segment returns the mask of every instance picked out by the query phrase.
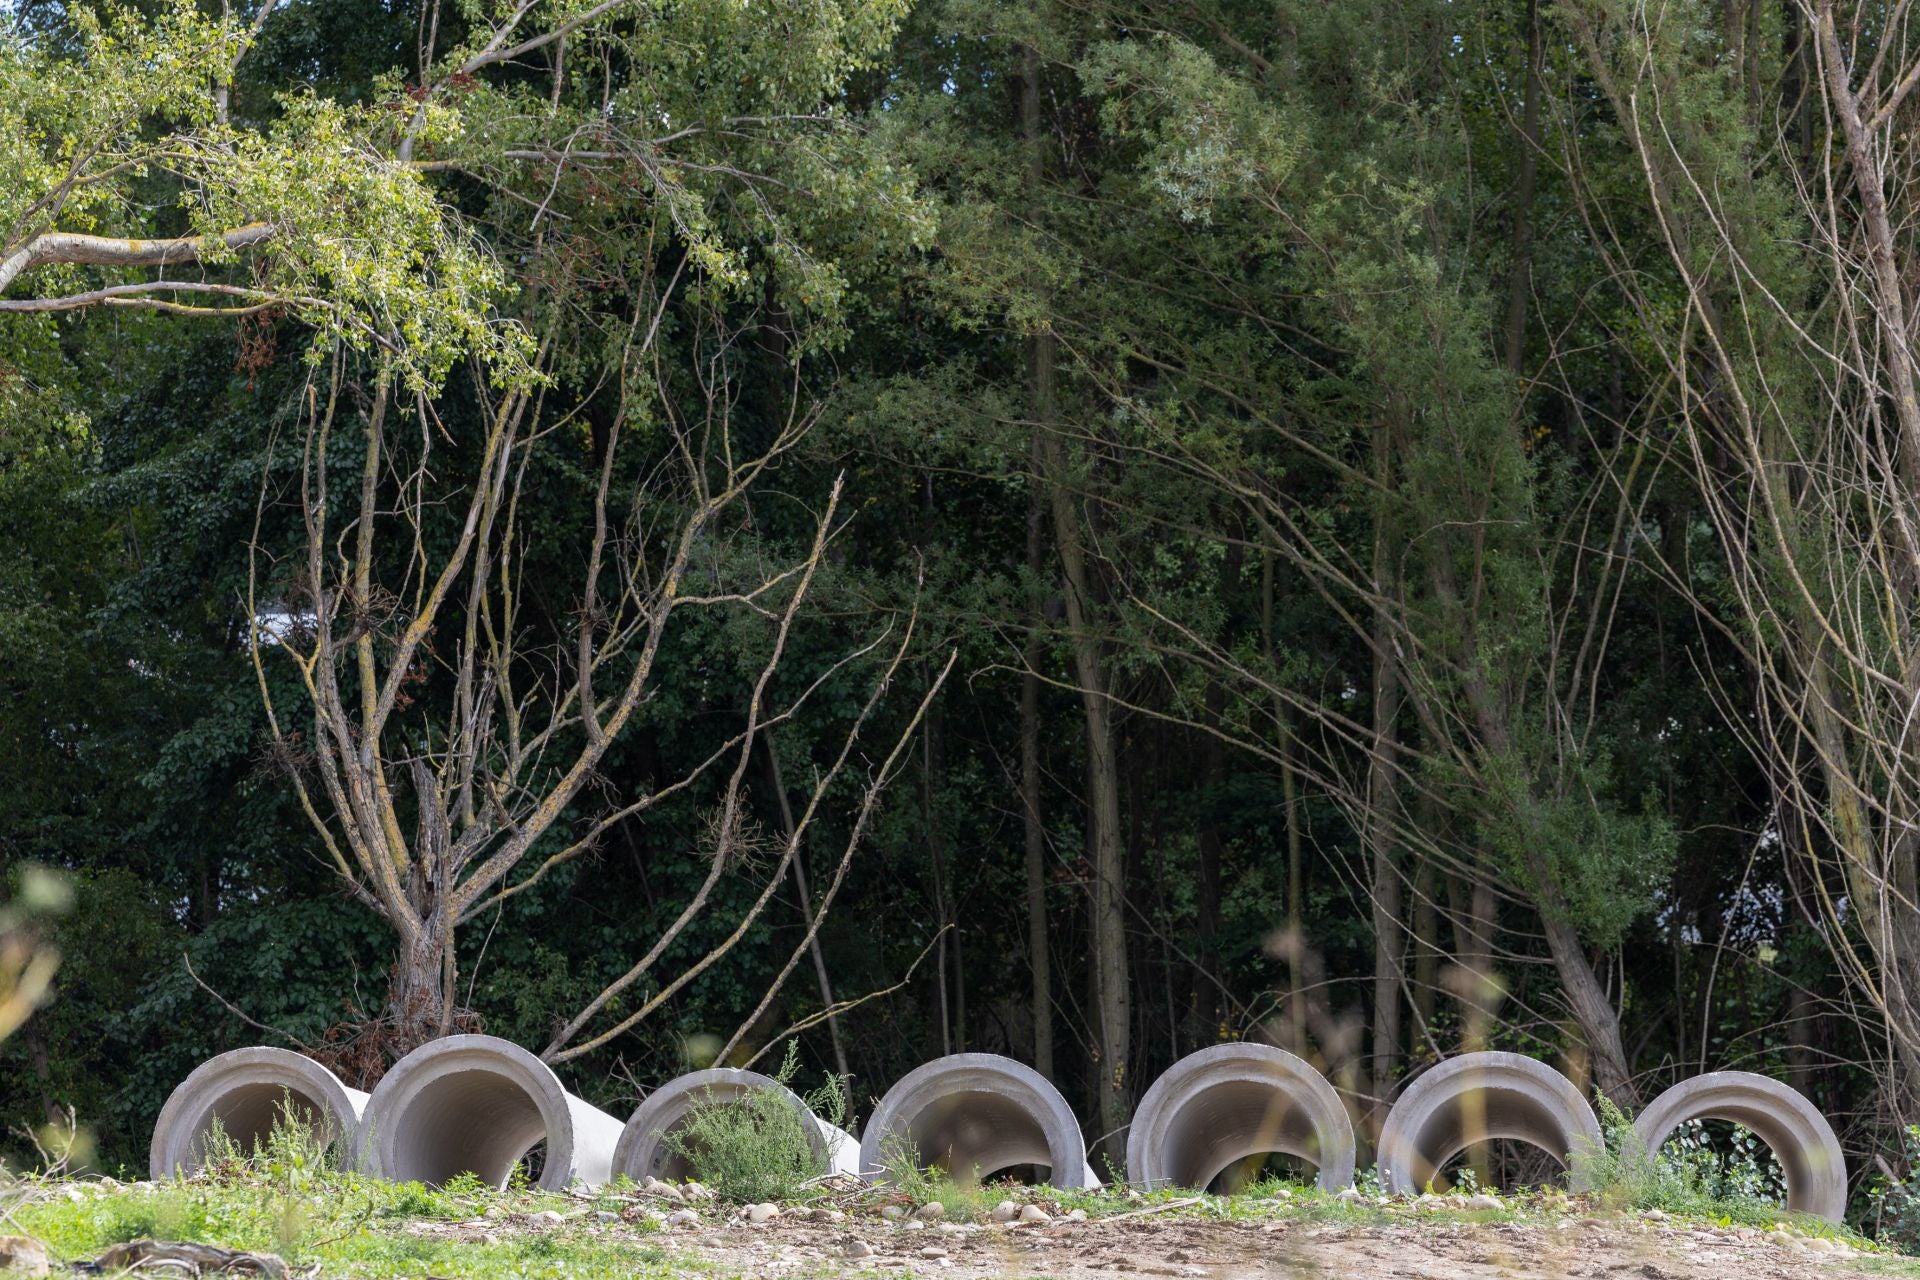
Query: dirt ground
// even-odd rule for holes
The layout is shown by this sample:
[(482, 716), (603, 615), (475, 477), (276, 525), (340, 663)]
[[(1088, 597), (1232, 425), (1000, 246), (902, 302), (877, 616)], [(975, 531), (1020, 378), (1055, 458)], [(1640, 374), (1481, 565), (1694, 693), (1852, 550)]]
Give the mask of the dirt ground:
[[(1100, 1220), (1010, 1226), (942, 1223), (909, 1225), (857, 1211), (826, 1222), (827, 1211), (792, 1210), (768, 1223), (750, 1224), (743, 1213), (708, 1208), (700, 1222), (675, 1224), (646, 1237), (694, 1275), (746, 1276), (770, 1280), (1047, 1277), (1051, 1280), (1122, 1280), (1129, 1277), (1184, 1277), (1390, 1280), (1813, 1280), (1817, 1277), (1873, 1274), (1920, 1277), (1915, 1261), (1858, 1253), (1843, 1244), (1752, 1228), (1690, 1225), (1625, 1216), (1512, 1221), (1422, 1219), (1362, 1224), (1282, 1217), (1249, 1220), (1147, 1211)], [(444, 1224), (424, 1230), (457, 1232), (479, 1224)], [(603, 1229), (620, 1232), (626, 1223), (607, 1222)]]
[[(1782, 1245), (1760, 1233), (1569, 1220), (1559, 1224), (1416, 1223), (1370, 1226), (1145, 1217), (1128, 1221), (947, 1233), (904, 1230), (874, 1221), (835, 1225), (795, 1222), (676, 1230), (674, 1244), (731, 1271), (768, 1276), (1052, 1277), (1058, 1280), (1135, 1277), (1326, 1277), (1344, 1280), (1543, 1280), (1579, 1277), (1666, 1280), (1810, 1280), (1815, 1277), (1862, 1273), (1869, 1260), (1838, 1260), (1799, 1245)], [(875, 1249), (872, 1257), (848, 1257), (848, 1242), (856, 1239)]]

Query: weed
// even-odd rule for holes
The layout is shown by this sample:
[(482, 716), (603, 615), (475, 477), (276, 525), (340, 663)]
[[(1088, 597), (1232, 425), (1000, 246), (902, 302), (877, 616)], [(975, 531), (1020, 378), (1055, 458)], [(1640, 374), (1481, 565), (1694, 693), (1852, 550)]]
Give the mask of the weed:
[(1589, 1189), (1604, 1206), (1617, 1209), (1657, 1209), (1674, 1214), (1764, 1225), (1779, 1221), (1784, 1214), (1778, 1203), (1752, 1193), (1753, 1181), (1712, 1177), (1709, 1163), (1701, 1158), (1667, 1151), (1649, 1152), (1624, 1114), (1602, 1094), (1596, 1097), (1605, 1140), (1602, 1147), (1573, 1152), (1574, 1183)]
[[(783, 1092), (760, 1088), (730, 1099), (712, 1096), (692, 1107), (683, 1123), (663, 1138), (666, 1148), (686, 1161), (700, 1180), (725, 1199), (741, 1203), (794, 1200), (810, 1195), (819, 1176), (826, 1172), (819, 1160), (808, 1128), (813, 1120), (797, 1112)], [(845, 1083), (831, 1076), (824, 1085), (801, 1099), (809, 1111), (829, 1124), (838, 1125), (846, 1118)], [(786, 1059), (773, 1078), (787, 1089), (797, 1070), (797, 1045), (790, 1042)]]

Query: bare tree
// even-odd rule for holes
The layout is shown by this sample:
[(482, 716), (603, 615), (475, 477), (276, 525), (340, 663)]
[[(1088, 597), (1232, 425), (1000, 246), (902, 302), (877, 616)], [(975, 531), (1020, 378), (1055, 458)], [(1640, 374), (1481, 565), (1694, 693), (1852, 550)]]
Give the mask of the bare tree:
[[(1913, 198), (1912, 91), (1920, 81), (1920, 35), (1909, 7), (1793, 0), (1785, 30), (1797, 43), (1772, 52), (1730, 31), (1726, 43), (1744, 73), (1736, 84), (1703, 59), (1696, 30), (1677, 12), (1581, 5), (1568, 12), (1572, 31), (1612, 109), (1643, 180), (1647, 211), (1684, 293), (1685, 311), (1674, 317), (1643, 268), (1628, 266), (1615, 213), (1589, 188), (1589, 225), (1612, 231), (1616, 283), (1635, 308), (1673, 392), (1647, 405), (1640, 425), (1650, 443), (1676, 438), (1725, 563), (1725, 590), (1700, 591), (1689, 563), (1665, 563), (1664, 572), (1747, 662), (1759, 687), (1760, 714), (1729, 701), (1726, 716), (1776, 782), (1788, 855), (1800, 861), (1807, 907), (1861, 998), (1880, 1016), (1900, 1070), (1886, 1092), (1901, 1120), (1920, 1114), (1920, 776), (1914, 752), (1920, 685), (1920, 399), (1909, 264), (1920, 250)], [(1762, 62), (1772, 56), (1788, 71), (1778, 82), (1805, 95), (1763, 105), (1754, 86), (1773, 82)]]
[[(570, 615), (542, 624), (525, 578), (533, 501), (525, 488), (540, 451), (562, 447), (578, 411), (556, 409), (536, 382), (496, 388), (477, 367), (479, 438), (456, 451), (432, 401), (417, 395), (404, 415), (391, 372), (377, 368), (359, 404), (345, 352), (309, 379), (297, 503), (299, 544), (281, 560), (255, 540), (251, 647), (275, 746), (336, 874), (396, 932), (396, 955), (387, 1006), (377, 1022), (379, 1052), (396, 1053), (457, 1026), (455, 931), (592, 851), (604, 835), (715, 776), (702, 885), (632, 971), (561, 1030), (548, 1052), (557, 1056), (615, 993), (641, 978), (709, 904), (713, 890), (754, 841), (746, 787), (756, 744), (825, 681), (873, 652), (882, 635), (857, 646), (778, 711), (767, 693), (833, 533), (839, 488), (817, 516), (811, 547), (794, 563), (740, 576), (732, 551), (749, 487), (801, 440), (819, 410), (795, 368), (785, 418), (762, 448), (743, 456), (734, 430), (741, 337), (709, 315), (692, 368), (693, 412), (687, 414), (656, 348), (660, 321), (674, 288), (669, 280), (652, 308), (638, 308), (602, 389), (613, 402), (598, 454)], [(738, 610), (764, 619), (772, 641), (745, 695), (740, 724), (684, 775), (632, 795), (615, 795), (596, 771), (660, 684), (662, 646), (685, 612)], [(774, 875), (730, 938), (645, 1005), (650, 1010), (727, 952), (760, 915), (858, 741), (901, 654), (897, 652), (790, 832)], [(642, 395), (646, 416), (665, 425), (671, 446), (643, 469), (625, 454)], [(268, 672), (275, 660), (292, 667), (311, 710), (307, 731), (290, 723)], [(358, 476), (344, 495), (335, 491), (335, 465), (347, 432), (358, 446)], [(471, 470), (449, 486), (437, 473), (460, 458)], [(400, 447), (408, 417), (415, 436), (410, 451)], [(261, 525), (275, 496), (263, 486)]]

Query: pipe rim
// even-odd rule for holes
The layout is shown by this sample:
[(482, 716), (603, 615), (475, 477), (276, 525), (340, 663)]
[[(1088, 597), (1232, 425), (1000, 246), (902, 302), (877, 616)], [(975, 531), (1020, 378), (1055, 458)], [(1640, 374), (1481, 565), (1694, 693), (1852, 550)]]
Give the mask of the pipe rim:
[(193, 1144), (205, 1134), (208, 1118), (219, 1101), (236, 1089), (255, 1085), (278, 1086), (324, 1109), (335, 1131), (333, 1137), (351, 1152), (357, 1141), (361, 1114), (338, 1077), (321, 1063), (292, 1051), (270, 1046), (248, 1046), (223, 1052), (201, 1063), (174, 1088), (156, 1119), (149, 1150), (149, 1171), (154, 1180), (169, 1177), (177, 1170), (191, 1172), (200, 1165), (193, 1157)]
[[(1505, 1051), (1478, 1051), (1444, 1060), (1417, 1077), (1394, 1103), (1381, 1130), (1376, 1153), (1377, 1164), (1390, 1191), (1414, 1193), (1423, 1189), (1416, 1163), (1428, 1162), (1436, 1173), (1473, 1142), (1463, 1142), (1433, 1156), (1422, 1149), (1428, 1127), (1472, 1093), (1519, 1095), (1559, 1130), (1559, 1139), (1552, 1145), (1522, 1134), (1493, 1134), (1489, 1137), (1510, 1137), (1545, 1150), (1567, 1165), (1571, 1182), (1577, 1186), (1581, 1180), (1574, 1158), (1582, 1149), (1603, 1150), (1605, 1141), (1597, 1118), (1583, 1094), (1558, 1069), (1536, 1059)], [(1563, 1141), (1565, 1150), (1555, 1149)]]
[(1787, 1187), (1787, 1209), (1837, 1221), (1844, 1219), (1847, 1197), (1847, 1178), (1844, 1151), (1830, 1123), (1805, 1095), (1781, 1081), (1749, 1071), (1723, 1071), (1702, 1074), (1676, 1083), (1657, 1096), (1634, 1121), (1635, 1136), (1646, 1158), (1656, 1158), (1665, 1141), (1681, 1124), (1694, 1119), (1722, 1119), (1743, 1125), (1766, 1143), (1782, 1167)]
[(1173, 1184), (1166, 1167), (1168, 1131), (1203, 1094), (1222, 1085), (1245, 1083), (1277, 1090), (1306, 1113), (1319, 1149), (1317, 1158), (1302, 1152), (1288, 1152), (1316, 1161), (1316, 1185), (1328, 1191), (1351, 1185), (1356, 1159), (1356, 1145), (1349, 1113), (1324, 1075), (1298, 1056), (1277, 1047), (1250, 1042), (1236, 1042), (1203, 1048), (1177, 1061), (1156, 1080), (1135, 1110), (1128, 1135), (1127, 1166), (1130, 1181), (1151, 1187)]
[(758, 1072), (737, 1068), (710, 1068), (678, 1076), (654, 1090), (628, 1118), (613, 1152), (612, 1175), (638, 1180), (655, 1175), (666, 1134), (689, 1114), (694, 1107), (711, 1100), (725, 1102), (734, 1098), (712, 1095), (723, 1088), (737, 1097), (753, 1090), (772, 1091), (791, 1107), (799, 1117), (817, 1168), (823, 1172), (830, 1171), (833, 1163), (821, 1122), (799, 1096), (777, 1080)]
[[(860, 1174), (870, 1181), (891, 1181), (893, 1177), (882, 1169), (882, 1142), (906, 1121), (916, 1118), (942, 1097), (967, 1092), (997, 1093), (1018, 1105), (1039, 1124), (1049, 1149), (1049, 1184), (1065, 1189), (1099, 1185), (1087, 1163), (1084, 1141), (1076, 1118), (1055, 1086), (1032, 1068), (1002, 1055), (986, 1053), (951, 1054), (924, 1064), (897, 1081), (883, 1096), (863, 1130), (860, 1151)], [(965, 1087), (969, 1080), (982, 1087)]]
[(393, 1065), (374, 1088), (363, 1115), (357, 1162), (374, 1174), (397, 1181), (395, 1142), (398, 1119), (431, 1083), (459, 1071), (477, 1071), (498, 1076), (521, 1088), (539, 1112), (544, 1130), (545, 1156), (538, 1186), (547, 1191), (563, 1191), (573, 1178), (575, 1138), (573, 1120), (564, 1088), (551, 1068), (522, 1046), (490, 1035), (458, 1034), (423, 1043)]

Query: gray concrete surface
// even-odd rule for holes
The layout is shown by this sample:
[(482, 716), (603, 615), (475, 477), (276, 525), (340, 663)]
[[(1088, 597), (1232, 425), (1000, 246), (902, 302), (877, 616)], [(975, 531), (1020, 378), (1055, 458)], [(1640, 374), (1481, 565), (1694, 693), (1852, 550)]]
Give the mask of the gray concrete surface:
[(1464, 1054), (1437, 1064), (1412, 1081), (1394, 1103), (1383, 1126), (1376, 1155), (1382, 1175), (1390, 1191), (1419, 1192), (1452, 1159), (1477, 1142), (1498, 1139), (1518, 1140), (1542, 1149), (1566, 1164), (1578, 1181), (1570, 1156), (1577, 1151), (1600, 1148), (1604, 1143), (1597, 1118), (1581, 1092), (1555, 1068), (1530, 1058), (1502, 1051)]
[(905, 1142), (924, 1165), (940, 1169), (957, 1180), (988, 1178), (1014, 1167), (1036, 1165), (1051, 1184), (1063, 1187), (1098, 1187), (1101, 1182), (1087, 1162), (1084, 1140), (1075, 1116), (1052, 1084), (1028, 1066), (995, 1054), (967, 1053), (941, 1057), (910, 1072), (885, 1093), (865, 1127), (860, 1150), (860, 1172), (871, 1180), (887, 1181), (896, 1143)]
[(1844, 1218), (1847, 1201), (1847, 1179), (1844, 1155), (1831, 1125), (1806, 1097), (1784, 1083), (1754, 1073), (1731, 1071), (1705, 1074), (1679, 1082), (1655, 1098), (1634, 1121), (1635, 1132), (1647, 1156), (1655, 1155), (1679, 1124), (1698, 1119), (1719, 1119), (1741, 1124), (1767, 1144), (1781, 1164), (1787, 1182), (1787, 1208), (1839, 1222)]
[(734, 1101), (756, 1090), (772, 1091), (797, 1112), (821, 1172), (855, 1174), (859, 1167), (859, 1144), (849, 1133), (817, 1117), (796, 1094), (774, 1079), (758, 1072), (728, 1068), (716, 1068), (685, 1074), (652, 1091), (627, 1121), (613, 1154), (612, 1169), (616, 1176), (623, 1174), (637, 1181), (650, 1177), (682, 1181), (694, 1175), (684, 1159), (665, 1141), (699, 1105)]
[(623, 1130), (622, 1122), (565, 1091), (554, 1072), (526, 1049), (489, 1035), (455, 1035), (424, 1044), (394, 1065), (374, 1089), (362, 1117), (357, 1158), (362, 1168), (388, 1178), (439, 1184), (466, 1171), (495, 1186), (504, 1185), (516, 1163), (544, 1143), (539, 1186), (558, 1191), (575, 1182), (593, 1187), (610, 1180), (613, 1153)]
[(150, 1143), (150, 1173), (156, 1179), (193, 1171), (201, 1165), (205, 1141), (216, 1122), (243, 1152), (265, 1139), (285, 1108), (311, 1127), (323, 1142), (352, 1146), (369, 1094), (345, 1087), (329, 1069), (300, 1054), (276, 1047), (254, 1046), (232, 1050), (209, 1059), (188, 1075), (173, 1091), (159, 1114)]
[(1278, 1152), (1314, 1162), (1322, 1189), (1335, 1190), (1352, 1184), (1356, 1142), (1348, 1113), (1326, 1078), (1303, 1059), (1276, 1047), (1251, 1043), (1213, 1045), (1182, 1058), (1157, 1079), (1135, 1110), (1127, 1140), (1127, 1170), (1130, 1183), (1153, 1188), (1168, 1186), (1205, 1188), (1231, 1167), (1251, 1157)]

